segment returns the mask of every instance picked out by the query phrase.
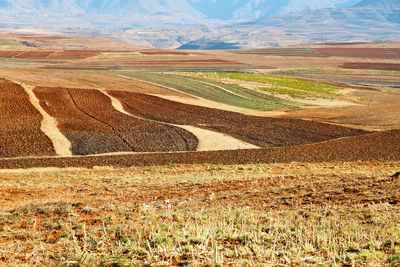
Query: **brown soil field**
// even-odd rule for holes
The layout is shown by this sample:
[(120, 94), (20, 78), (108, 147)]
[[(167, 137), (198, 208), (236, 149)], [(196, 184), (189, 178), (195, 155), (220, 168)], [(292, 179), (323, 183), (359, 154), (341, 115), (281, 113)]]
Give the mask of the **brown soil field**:
[(140, 51), (141, 54), (148, 55), (189, 55), (189, 53), (185, 52), (176, 51), (172, 50), (156, 50), (154, 51)]
[(2, 76), (10, 80), (14, 80), (28, 84), (45, 87), (56, 87), (79, 88), (105, 88), (115, 90), (124, 90), (128, 91), (169, 96), (175, 96), (184, 98), (195, 99), (195, 98), (183, 93), (160, 86), (147, 83), (108, 73), (101, 73), (81, 71), (55, 70), (25, 69), (10, 69), (4, 68), (0, 70)]
[(400, 58), (400, 48), (345, 48), (311, 48), (321, 56), (334, 57), (353, 57), (372, 58), (387, 59)]
[(55, 51), (24, 51), (26, 52), (22, 52), (15, 56), (15, 58), (28, 59), (45, 59)]
[(215, 109), (190, 105), (185, 104), (143, 94), (120, 91), (109, 91), (110, 95), (120, 100), (123, 104), (125, 109), (134, 115), (175, 124), (191, 125), (217, 131), (223, 133), (230, 135), (240, 140), (262, 147), (276, 147), (296, 145), (319, 142), (341, 137), (364, 134), (364, 131), (326, 124), (317, 123), (309, 121), (249, 116), (237, 113)]
[(59, 123), (59, 129), (72, 142), (72, 151), (74, 155), (81, 155), (105, 153), (126, 151), (137, 152), (172, 151), (186, 151), (195, 150), (197, 145), (197, 138), (183, 129), (134, 118), (118, 112), (112, 107), (110, 99), (106, 96), (97, 90), (74, 89), (58, 88), (38, 87), (33, 90), (41, 102), (41, 106), (52, 116), (56, 118)]
[(15, 57), (17, 55), (23, 52), (24, 51), (0, 51), (0, 57), (9, 58)]
[(392, 63), (378, 63), (354, 62), (349, 62), (341, 65), (340, 67), (346, 69), (363, 69), (382, 70), (400, 70), (400, 64)]
[(100, 52), (96, 51), (83, 51), (85, 50), (78, 51), (80, 50), (76, 51), (75, 50), (73, 51), (57, 51), (53, 53), (46, 58), (51, 59), (59, 59), (64, 60), (80, 59), (84, 59), (96, 56), (100, 54)]
[(0, 169), (18, 169), (48, 167), (82, 167), (89, 168), (97, 166), (112, 166), (116, 167), (145, 166), (176, 164), (194, 164), (199, 163), (224, 164), (278, 163), (303, 162), (338, 162), (361, 161), (398, 161), (400, 158), (400, 130), (393, 130), (389, 131), (373, 133), (357, 136), (342, 138), (319, 143), (298, 146), (245, 150), (223, 151), (191, 152), (165, 153), (151, 153), (124, 155), (102, 156), (88, 156), (68, 158), (59, 158), (45, 157), (38, 158), (0, 159)]
[(33, 40), (59, 40), (70, 39), (70, 37), (66, 36), (45, 36), (35, 35), (31, 35), (25, 34), (27, 35), (21, 34), (19, 34), (18, 37), (22, 39)]
[(44, 59), (61, 60), (65, 60), (84, 59), (96, 56), (102, 52), (98, 51), (73, 50), (69, 51), (41, 51), (35, 50), (33, 51), (0, 51), (0, 57), (8, 58), (31, 59)]
[(0, 81), (0, 112), (1, 116), (0, 127), (0, 157), (40, 156), (50, 156), (55, 154), (52, 144), (49, 138), (40, 130), (42, 117), (40, 113), (36, 110), (29, 100), (29, 96), (21, 86), (2, 79)]
[(212, 63), (219, 64), (239, 64), (236, 62), (227, 60), (219, 59), (189, 59), (185, 60), (171, 59), (168, 59), (164, 60), (138, 60), (127, 62), (122, 62), (125, 63), (137, 64), (142, 65), (140, 64), (150, 65), (171, 64), (203, 64), (208, 63), (208, 64)]

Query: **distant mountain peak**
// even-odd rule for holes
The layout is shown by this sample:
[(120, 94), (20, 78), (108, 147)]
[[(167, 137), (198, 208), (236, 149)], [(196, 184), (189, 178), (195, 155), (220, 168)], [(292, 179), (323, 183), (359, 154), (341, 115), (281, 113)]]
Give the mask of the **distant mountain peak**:
[(400, 0), (362, 0), (362, 1), (358, 3), (353, 7), (366, 7), (377, 8), (381, 8), (390, 9), (388, 8), (399, 9), (400, 7)]

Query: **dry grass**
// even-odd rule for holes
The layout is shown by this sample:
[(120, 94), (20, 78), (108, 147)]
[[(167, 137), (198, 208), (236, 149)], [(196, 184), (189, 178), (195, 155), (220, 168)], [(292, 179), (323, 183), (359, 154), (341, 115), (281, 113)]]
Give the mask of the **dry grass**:
[(5, 265), (126, 266), (137, 265), (167, 266), (171, 265), (196, 266), (226, 266), (349, 265), (397, 265), (400, 260), (400, 219), (398, 191), (400, 180), (389, 177), (400, 168), (400, 162), (376, 163), (363, 163), (277, 164), (229, 166), (204, 165), (151, 167), (123, 169), (1, 171), (0, 176), (0, 208), (0, 262)]

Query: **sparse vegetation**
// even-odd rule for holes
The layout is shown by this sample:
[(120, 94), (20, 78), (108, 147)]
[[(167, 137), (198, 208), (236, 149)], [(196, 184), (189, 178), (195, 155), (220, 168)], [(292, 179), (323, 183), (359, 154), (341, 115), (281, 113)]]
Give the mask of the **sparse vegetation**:
[(5, 45), (10, 46), (19, 44), (16, 42), (16, 41), (8, 39), (0, 38), (0, 45)]
[(287, 95), (293, 98), (302, 99), (318, 98), (320, 96), (317, 94), (308, 92), (300, 90), (290, 89), (286, 88), (270, 87), (260, 87), (259, 89), (263, 91), (269, 92), (273, 94)]
[[(2, 172), (1, 193), (7, 195), (9, 199), (1, 201), (0, 230), (0, 261), (4, 264), (111, 266), (150, 265), (154, 266), (177, 265), (189, 266), (242, 265), (258, 266), (263, 265), (384, 265), (395, 266), (399, 263), (400, 247), (400, 214), (394, 200), (399, 198), (394, 189), (399, 186), (399, 180), (385, 179), (400, 166), (398, 162), (376, 164), (371, 168), (369, 163), (321, 164), (282, 164), (229, 166), (207, 165), (150, 167), (115, 170), (110, 169), (84, 170), (27, 171), (11, 173)], [(43, 194), (29, 195), (30, 189)]]
[(223, 79), (229, 79), (242, 81), (249, 82), (254, 82), (262, 84), (271, 85), (277, 87), (282, 87), (290, 89), (298, 89), (323, 95), (333, 95), (338, 96), (341, 94), (338, 91), (345, 88), (342, 87), (314, 82), (302, 80), (294, 78), (276, 76), (268, 75), (255, 74), (233, 73), (196, 73), (195, 75), (201, 77)]
[(227, 85), (223, 83), (214, 83), (179, 75), (157, 73), (129, 72), (118, 72), (118, 73), (126, 76), (141, 80), (158, 84), (164, 86), (170, 87), (195, 96), (214, 101), (234, 106), (251, 109), (260, 110), (273, 110), (291, 107), (296, 105), (295, 103), (283, 100), (276, 97), (253, 93), (248, 89), (238, 86)]

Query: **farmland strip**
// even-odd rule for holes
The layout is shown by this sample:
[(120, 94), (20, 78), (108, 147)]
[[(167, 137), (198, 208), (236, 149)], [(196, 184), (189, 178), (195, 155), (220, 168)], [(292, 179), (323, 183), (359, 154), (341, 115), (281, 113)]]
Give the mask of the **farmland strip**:
[(185, 125), (190, 125), (226, 134), (238, 139), (259, 147), (276, 147), (298, 145), (319, 142), (347, 136), (360, 135), (366, 133), (365, 131), (352, 129), (338, 126), (308, 121), (292, 119), (281, 119), (264, 117), (248, 116), (242, 114), (226, 111), (185, 104), (168, 100), (153, 96), (138, 93), (119, 91), (109, 91), (109, 94), (121, 101), (124, 107), (128, 112), (138, 116), (174, 124)]
[(43, 117), (35, 108), (30, 101), (28, 96), (23, 87), (9, 81), (2, 79), (0, 82), (0, 113), (1, 117), (0, 122), (0, 157), (42, 156), (50, 156), (55, 155), (51, 140), (40, 130)]
[(75, 155), (97, 154), (102, 153), (124, 151), (132, 151), (124, 143), (113, 134), (112, 129), (81, 112), (75, 105), (66, 88), (59, 88), (37, 87), (33, 90), (35, 94), (40, 101), (42, 108), (49, 114), (57, 120), (59, 129), (71, 143), (72, 147), (72, 153)]
[(391, 131), (372, 133), (361, 136), (355, 136), (314, 144), (289, 147), (259, 149), (253, 150), (212, 151), (202, 152), (152, 153), (112, 156), (88, 156), (68, 158), (45, 158), (23, 159), (0, 159), (0, 169), (6, 169), (45, 167), (83, 167), (88, 168), (96, 166), (113, 166), (117, 167), (144, 166), (175, 164), (194, 164), (198, 163), (227, 164), (268, 163), (303, 162), (338, 162), (361, 161), (396, 161), (400, 160), (400, 130), (393, 130)]
[(149, 121), (160, 123), (172, 126), (181, 128), (193, 134), (198, 140), (197, 151), (211, 151), (224, 150), (247, 149), (254, 149), (258, 147), (234, 138), (228, 135), (209, 130), (196, 127), (189, 125), (180, 125), (146, 119), (142, 117), (135, 116), (127, 112), (120, 101), (111, 95), (106, 91), (102, 90), (102, 92), (110, 98), (112, 102), (113, 107), (120, 112), (130, 116), (134, 116), (136, 118), (143, 119)]
[[(73, 146), (73, 154), (78, 155), (100, 154), (116, 152), (126, 152), (173, 151), (179, 151), (194, 150), (197, 145), (197, 139), (191, 134), (184, 130), (174, 127), (138, 119), (119, 112), (114, 109), (110, 99), (98, 90), (56, 88), (36, 87), (35, 93), (41, 101), (42, 107), (59, 121), (60, 130), (64, 133), (71, 142)], [(43, 105), (44, 101), (48, 101), (48, 105)], [(61, 105), (65, 109), (59, 109)]]

